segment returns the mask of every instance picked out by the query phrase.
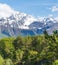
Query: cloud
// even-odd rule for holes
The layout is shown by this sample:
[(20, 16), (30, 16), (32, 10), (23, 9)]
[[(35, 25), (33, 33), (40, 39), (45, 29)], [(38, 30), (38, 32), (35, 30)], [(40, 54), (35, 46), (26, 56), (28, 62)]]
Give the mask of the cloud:
[(56, 6), (52, 6), (52, 8), (48, 8), (53, 12), (58, 11), (58, 7)]
[(12, 9), (9, 5), (0, 3), (0, 17), (9, 17), (10, 15), (15, 13), (14, 9)]
[(53, 15), (51, 14), (49, 14), (48, 17), (53, 17)]

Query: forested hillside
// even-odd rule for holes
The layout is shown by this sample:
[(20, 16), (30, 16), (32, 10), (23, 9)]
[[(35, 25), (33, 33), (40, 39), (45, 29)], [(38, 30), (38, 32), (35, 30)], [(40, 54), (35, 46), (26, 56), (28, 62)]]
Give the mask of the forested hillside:
[(49, 34), (45, 31), (43, 35), (33, 36), (27, 36), (25, 37), (19, 36), (16, 38), (11, 37), (9, 38), (0, 39), (0, 65), (58, 65), (58, 32), (56, 31), (53, 32), (55, 33), (51, 35), (47, 35)]

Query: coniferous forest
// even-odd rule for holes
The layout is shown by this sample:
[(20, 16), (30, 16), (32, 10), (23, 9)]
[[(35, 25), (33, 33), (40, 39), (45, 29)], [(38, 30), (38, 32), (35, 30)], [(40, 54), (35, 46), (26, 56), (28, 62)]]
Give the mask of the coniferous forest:
[(26, 37), (21, 36), (15, 37), (17, 38), (12, 37), (0, 39), (0, 65), (58, 65), (58, 32), (56, 31), (53, 32), (53, 34), (49, 35), (48, 34), (45, 30), (44, 33), (45, 34), (34, 36), (24, 36)]

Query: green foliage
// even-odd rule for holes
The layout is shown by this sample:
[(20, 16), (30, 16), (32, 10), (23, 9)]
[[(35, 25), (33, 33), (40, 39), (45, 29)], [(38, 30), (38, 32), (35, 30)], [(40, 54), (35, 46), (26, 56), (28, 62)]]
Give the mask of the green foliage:
[(0, 65), (4, 65), (4, 60), (2, 56), (0, 54)]
[(23, 37), (20, 36), (16, 38), (13, 43), (16, 50), (18, 49), (22, 49), (24, 42), (24, 41)]
[(14, 50), (13, 41), (12, 43), (13, 39), (14, 38), (7, 38), (0, 40), (0, 54), (1, 54), (5, 57), (3, 58), (12, 57), (12, 54)]
[(11, 59), (5, 59), (4, 65), (14, 65)]
[(56, 30), (52, 32), (55, 34), (58, 34), (58, 30)]
[(24, 52), (22, 50), (18, 49), (16, 52), (16, 56), (17, 62), (19, 61), (20, 62), (22, 60)]
[(53, 65), (58, 65), (58, 60), (55, 60), (53, 63)]
[(56, 31), (53, 35), (47, 35), (49, 34), (45, 31), (44, 30), (44, 35), (32, 36), (27, 36), (25, 37), (19, 36), (16, 38), (10, 38), (12, 37), (8, 38), (0, 39), (0, 65), (58, 65), (58, 35)]

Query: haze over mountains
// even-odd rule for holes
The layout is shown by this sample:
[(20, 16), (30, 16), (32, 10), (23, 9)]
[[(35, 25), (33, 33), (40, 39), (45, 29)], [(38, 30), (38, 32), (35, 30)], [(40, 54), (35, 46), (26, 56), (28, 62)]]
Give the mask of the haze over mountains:
[(0, 34), (3, 36), (17, 36), (22, 35), (23, 36), (30, 35), (34, 35), (43, 34), (43, 31), (46, 30), (47, 30), (49, 34), (53, 34), (51, 33), (55, 30), (58, 30), (58, 18), (56, 17), (57, 18), (48, 17), (44, 17), (36, 18), (31, 15), (19, 12), (14, 10), (9, 6), (6, 4), (0, 4)]

